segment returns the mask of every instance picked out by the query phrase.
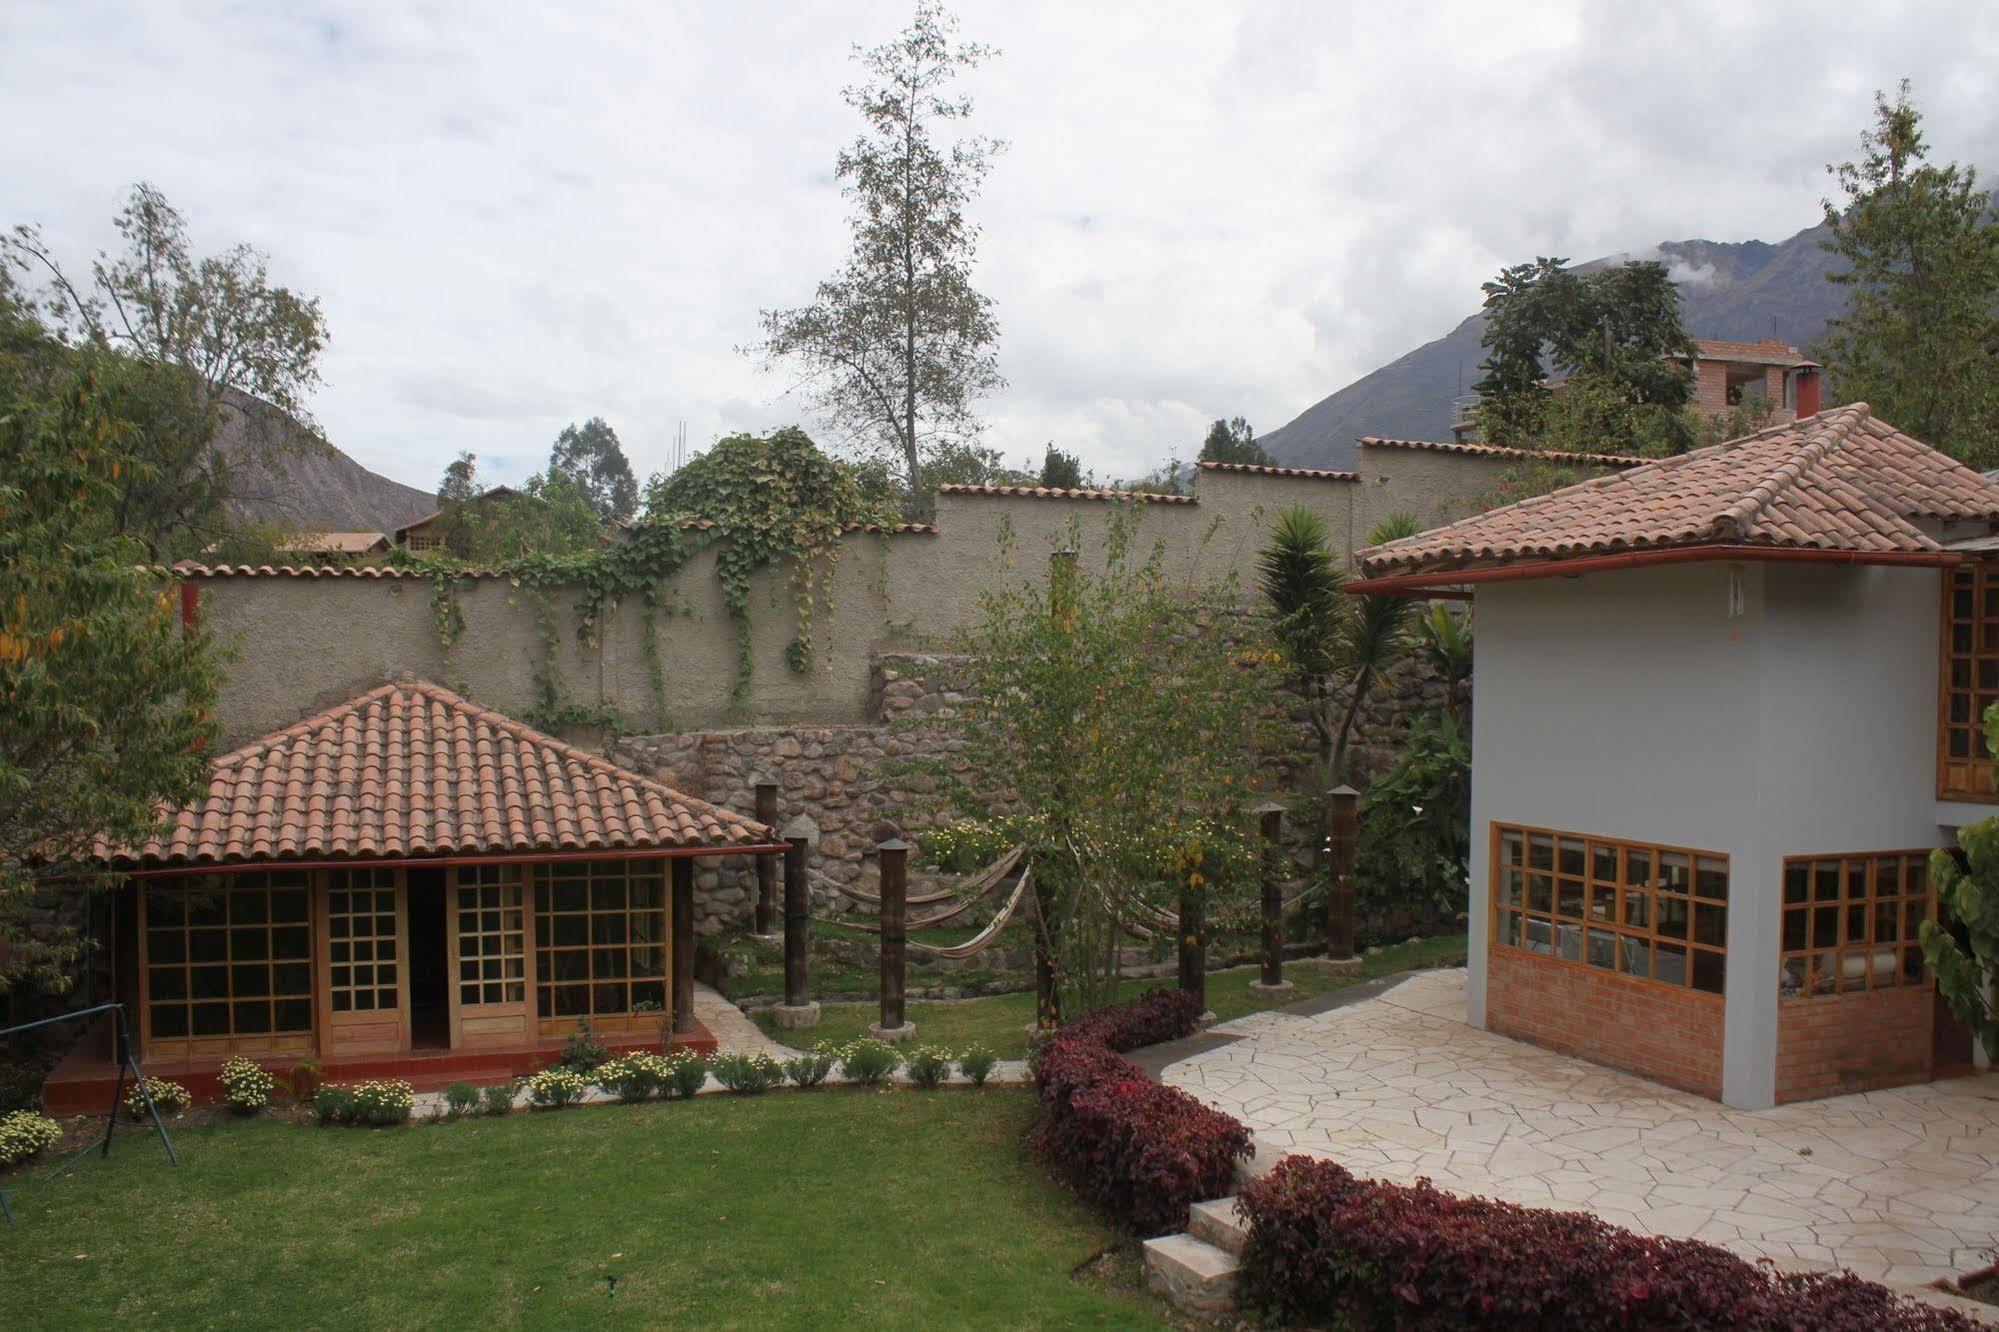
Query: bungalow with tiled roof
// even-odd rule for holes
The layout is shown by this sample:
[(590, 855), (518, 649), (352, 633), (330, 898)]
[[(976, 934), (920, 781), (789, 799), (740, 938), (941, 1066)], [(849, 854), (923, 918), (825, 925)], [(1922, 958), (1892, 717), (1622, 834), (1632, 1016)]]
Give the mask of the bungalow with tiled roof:
[[(100, 858), (129, 877), (115, 895), (110, 942), (117, 994), (127, 1005), (148, 1071), (208, 1089), (224, 1059), (241, 1054), (284, 1068), (311, 1054), (329, 1079), (393, 1075), (424, 1085), (529, 1072), (547, 1064), (584, 1020), (607, 1046), (713, 1045), (691, 1014), (693, 859), (783, 850), (773, 829), (640, 776), (434, 685), (405, 677), (217, 758), (205, 799), (175, 812), (164, 834), (137, 847), (100, 847)], [(46, 1083), (51, 1114), (98, 1109), (116, 1072), (102, 1053), (86, 1043)]]
[(1963, 825), (1999, 812), (1979, 719), (1999, 697), (1999, 485), (1853, 405), (1536, 497), (1359, 553), (1360, 593), (1473, 599), (1476, 609), (1469, 1018), (1475, 1025), (1635, 1071), (1742, 1108), (1929, 1080), (1984, 1059), (1936, 995), (1916, 941), (1917, 924), (1935, 914), (1925, 863)]

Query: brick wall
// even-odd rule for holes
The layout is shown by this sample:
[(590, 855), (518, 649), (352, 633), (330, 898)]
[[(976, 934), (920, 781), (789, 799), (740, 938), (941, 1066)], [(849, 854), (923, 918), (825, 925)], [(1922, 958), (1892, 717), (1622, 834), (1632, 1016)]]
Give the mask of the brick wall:
[(1645, 1076), (1678, 1088), (1718, 1099), (1721, 1093), (1723, 997), (1640, 979), (1494, 944), (1489, 953), (1486, 1024), (1493, 1031)]
[(1928, 985), (1895, 989), (1782, 1000), (1779, 1013), (1776, 1100), (1782, 1103), (1929, 1081), (1932, 1073), (1934, 998)]

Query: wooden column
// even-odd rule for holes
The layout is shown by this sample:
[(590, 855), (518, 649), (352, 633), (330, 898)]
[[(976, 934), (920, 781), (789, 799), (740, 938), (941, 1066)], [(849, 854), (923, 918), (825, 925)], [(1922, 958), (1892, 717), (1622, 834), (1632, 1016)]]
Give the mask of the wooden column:
[(1359, 794), (1352, 786), (1342, 785), (1328, 792), (1329, 827), (1327, 841), (1327, 864), (1329, 888), (1327, 957), (1336, 961), (1353, 958), (1355, 950), (1354, 896), (1353, 875), (1357, 845), (1357, 809)]
[[(780, 857), (774, 853), (757, 857), (756, 864), (758, 891), (754, 909), (753, 927), (756, 934), (767, 938), (773, 934), (778, 914), (778, 882)], [(754, 810), (756, 821), (775, 829), (778, 813), (778, 797), (779, 785), (774, 776), (759, 773), (754, 786)]]
[(785, 1006), (802, 1009), (809, 1001), (808, 965), (810, 901), (806, 878), (806, 852), (811, 830), (799, 819), (784, 831), (788, 849), (784, 854), (784, 952)]
[(1272, 802), (1257, 805), (1252, 812), (1258, 816), (1261, 841), (1261, 864), (1262, 950), (1260, 983), (1263, 988), (1272, 990), (1283, 988), (1283, 918), (1281, 860), (1282, 854), (1281, 841), (1284, 806)]
[(1205, 933), (1203, 913), (1202, 890), (1187, 879), (1183, 879), (1179, 902), (1179, 919), (1178, 978), (1179, 988), (1196, 996), (1206, 1012), (1205, 985), (1206, 976)]
[(880, 969), (879, 1034), (889, 1038), (890, 1034), (902, 1035), (906, 1026), (905, 996), (907, 857), (910, 845), (897, 837), (878, 844), (880, 871)]
[(671, 902), (671, 977), (672, 1029), (676, 1036), (692, 1032), (694, 1024), (693, 1002), (694, 926), (693, 895), (694, 861), (690, 856), (670, 858)]

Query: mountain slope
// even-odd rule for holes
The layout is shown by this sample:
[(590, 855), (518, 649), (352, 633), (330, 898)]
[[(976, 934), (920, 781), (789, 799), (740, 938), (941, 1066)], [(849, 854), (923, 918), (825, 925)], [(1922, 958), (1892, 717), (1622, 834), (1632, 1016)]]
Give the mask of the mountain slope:
[[(1780, 243), (1688, 241), (1663, 243), (1657, 250), (1681, 286), (1684, 324), (1693, 336), (1750, 341), (1772, 336), (1805, 348), (1820, 337), (1843, 304), (1844, 292), (1824, 279), (1836, 259), (1819, 244), (1827, 232), (1823, 225), (1802, 231)], [(1410, 352), (1306, 409), (1295, 419), (1258, 440), (1279, 464), (1344, 470), (1353, 467), (1355, 439), (1362, 436), (1447, 439), (1453, 400), (1480, 377), (1482, 315), (1474, 314), (1444, 336)], [(1580, 267), (1622, 262), (1626, 256), (1610, 256)]]
[(231, 393), (228, 411), (213, 444), (234, 466), (235, 497), (230, 506), (238, 518), (253, 522), (282, 523), (302, 529), (387, 532), (437, 510), (435, 495), (373, 473), (340, 450), (318, 440), (288, 416), (254, 399)]

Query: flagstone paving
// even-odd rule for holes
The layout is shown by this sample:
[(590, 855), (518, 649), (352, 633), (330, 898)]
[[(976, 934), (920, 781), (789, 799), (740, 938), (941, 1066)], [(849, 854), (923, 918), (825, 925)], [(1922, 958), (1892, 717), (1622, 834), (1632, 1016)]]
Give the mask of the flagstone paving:
[(1364, 1176), (1405, 1183), (1427, 1176), (1442, 1188), (1531, 1205), (1586, 1210), (1640, 1233), (1705, 1240), (1788, 1269), (1846, 1267), (1867, 1278), (1903, 1283), (1927, 1282), (1983, 1266), (1999, 1235), (1999, 1075), (1992, 1074), (1747, 1112), (1477, 1029), (1464, 1022), (1466, 975), (1461, 969), (1423, 973), (1372, 999), (1313, 1016), (1258, 1013), (1212, 1029), (1243, 1038), (1167, 1065), (1161, 1078), (1248, 1122), (1256, 1132), (1258, 1169), (1293, 1151), (1331, 1159)]

